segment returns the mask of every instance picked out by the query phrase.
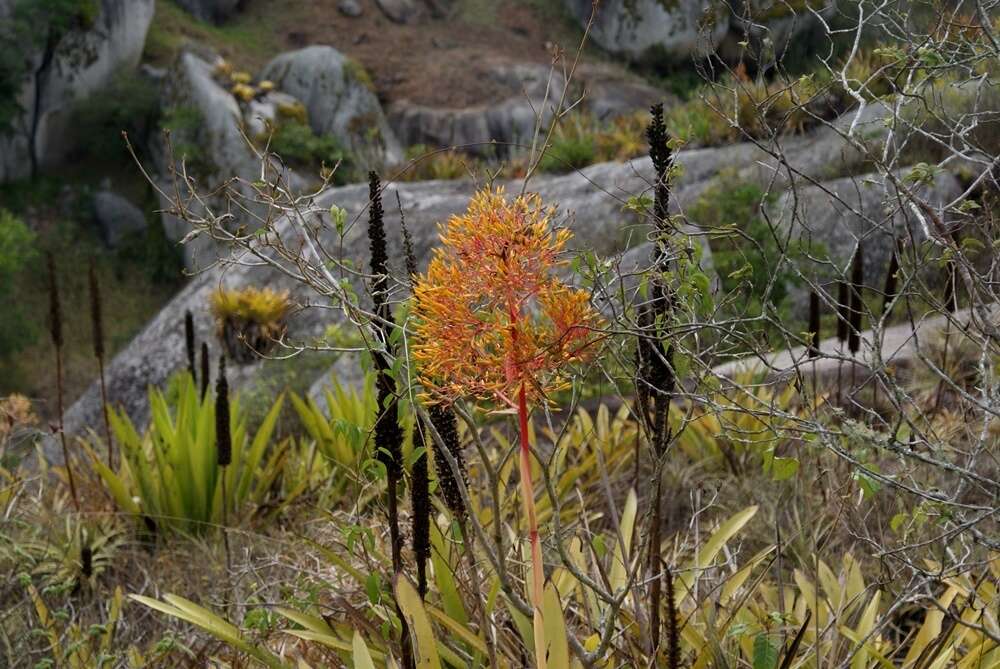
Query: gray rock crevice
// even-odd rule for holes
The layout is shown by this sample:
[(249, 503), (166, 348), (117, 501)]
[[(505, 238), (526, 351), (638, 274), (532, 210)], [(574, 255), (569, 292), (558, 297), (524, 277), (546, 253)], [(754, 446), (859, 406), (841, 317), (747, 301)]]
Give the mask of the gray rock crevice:
[[(27, 69), (17, 100), (22, 113), (13, 121), (12, 131), (0, 136), (0, 183), (28, 177), (37, 169), (42, 170), (60, 165), (74, 145), (73, 111), (77, 103), (99, 93), (122, 71), (136, 68), (144, 47), (146, 34), (154, 14), (154, 0), (101, 0), (99, 10), (91, 26), (69, 31), (55, 44), (24, 44)], [(0, 3), (0, 19), (9, 18), (14, 3)]]

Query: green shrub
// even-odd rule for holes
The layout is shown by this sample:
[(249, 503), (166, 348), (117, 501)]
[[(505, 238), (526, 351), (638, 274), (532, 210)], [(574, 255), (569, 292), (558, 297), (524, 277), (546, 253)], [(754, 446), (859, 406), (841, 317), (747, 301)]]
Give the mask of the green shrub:
[[(324, 391), (325, 412), (311, 396), (300, 397), (294, 394), (289, 395), (305, 431), (316, 444), (320, 452), (329, 464), (343, 473), (357, 471), (362, 462), (369, 433), (374, 429), (377, 405), (375, 390), (374, 375), (368, 373), (360, 391), (343, 387), (335, 378), (331, 387)], [(341, 476), (336, 478), (335, 487), (340, 490), (345, 479)]]
[(167, 108), (163, 113), (160, 124), (161, 129), (170, 131), (172, 149), (175, 160), (184, 160), (190, 171), (203, 174), (211, 171), (211, 162), (209, 157), (205, 152), (199, 139), (199, 131), (204, 121), (201, 113), (196, 107), (180, 105)]
[(448, 180), (464, 178), (470, 176), (470, 170), (474, 171), (483, 166), (481, 159), (462, 154), (454, 150), (433, 151), (423, 144), (412, 145), (407, 149), (405, 159), (405, 171), (399, 172), (395, 179), (401, 181)]
[(36, 259), (35, 235), (22, 221), (6, 210), (0, 209), (0, 303), (5, 304), (3, 316), (0, 320), (0, 359), (18, 351), (33, 338), (33, 329), (29, 324), (24, 310), (25, 304), (23, 300), (15, 299), (15, 279)]
[[(315, 167), (323, 165), (329, 168), (334, 166), (338, 161), (346, 159), (346, 153), (335, 138), (329, 135), (316, 135), (308, 124), (289, 119), (277, 126), (270, 139), (270, 150), (292, 165)], [(342, 164), (338, 174), (344, 171), (345, 165)], [(341, 182), (346, 175), (336, 181)]]
[(714, 267), (720, 281), (723, 294), (746, 296), (741, 305), (747, 316), (761, 314), (765, 301), (777, 307), (782, 306), (797, 278), (785, 258), (799, 256), (802, 250), (792, 242), (783, 254), (774, 233), (761, 215), (761, 208), (772, 202), (775, 196), (765, 193), (755, 184), (724, 176), (720, 184), (708, 190), (689, 210), (689, 218), (701, 228), (708, 231)]
[[(378, 404), (374, 374), (368, 372), (359, 388), (345, 387), (334, 377), (330, 386), (323, 391), (324, 410), (312, 396), (289, 395), (303, 429), (317, 449), (330, 473), (327, 479), (328, 492), (339, 496), (351, 482), (381, 470), (381, 477), (385, 476), (384, 466), (377, 459), (369, 438), (374, 432)], [(414, 415), (408, 403), (400, 402), (398, 416), (404, 435), (402, 448), (404, 457), (409, 464), (413, 449)], [(359, 508), (373, 499), (370, 494), (358, 503)]]
[(278, 119), (282, 122), (294, 121), (303, 124), (308, 124), (308, 112), (304, 104), (298, 101), (292, 102), (279, 102), (276, 110)]
[[(563, 173), (597, 163), (616, 160), (623, 161), (644, 155), (648, 150), (645, 139), (648, 115), (644, 112), (615, 117), (608, 121), (600, 121), (592, 115), (580, 113), (571, 115), (556, 128), (550, 146), (540, 160), (538, 168), (542, 172)], [(466, 178), (480, 174), (496, 174), (508, 179), (524, 178), (528, 165), (528, 157), (524, 153), (502, 163), (494, 159), (465, 154), (452, 149), (434, 150), (423, 144), (416, 144), (407, 149), (405, 166), (399, 166), (393, 178), (400, 181), (413, 181)]]
[(75, 110), (75, 127), (81, 148), (88, 156), (101, 160), (112, 161), (128, 159), (121, 132), (127, 132), (133, 145), (137, 147), (143, 146), (151, 128), (155, 127), (159, 110), (159, 96), (154, 84), (135, 72), (127, 71), (119, 73), (108, 88), (78, 103)]
[(585, 167), (596, 162), (597, 150), (596, 143), (592, 137), (580, 136), (576, 137), (559, 137), (555, 138), (539, 165), (539, 169), (546, 172), (565, 172)]
[(769, 82), (728, 77), (720, 82), (709, 84), (687, 102), (674, 107), (668, 112), (666, 120), (670, 135), (697, 146), (717, 146), (744, 140), (745, 134), (761, 140), (775, 134), (784, 134), (803, 131), (819, 122), (803, 108), (819, 95), (820, 88), (812, 78), (804, 77), (791, 82), (776, 80)]

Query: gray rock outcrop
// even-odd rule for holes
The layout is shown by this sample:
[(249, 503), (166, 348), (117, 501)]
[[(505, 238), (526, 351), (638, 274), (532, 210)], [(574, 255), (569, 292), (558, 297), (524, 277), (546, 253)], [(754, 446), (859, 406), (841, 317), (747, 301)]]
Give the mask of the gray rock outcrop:
[[(217, 83), (213, 75), (213, 65), (191, 52), (182, 53), (169, 73), (164, 88), (164, 104), (167, 114), (190, 119), (182, 127), (172, 131), (171, 138), (175, 163), (183, 161), (188, 172), (196, 175), (202, 187), (210, 190), (233, 177), (251, 181), (260, 173), (260, 160), (243, 135), (243, 114), (234, 97)], [(189, 269), (196, 269), (212, 261), (215, 249), (210, 240), (200, 238), (183, 247), (185, 263)], [(170, 213), (174, 204), (161, 196), (164, 229), (168, 239), (175, 241), (182, 239), (190, 230), (186, 223)], [(158, 170), (162, 180), (162, 190), (173, 194), (173, 189), (168, 186), (170, 167), (165, 148), (160, 152)], [(218, 213), (225, 211), (225, 203), (209, 199), (208, 206), (219, 207)], [(202, 212), (201, 203), (190, 201), (188, 205)]]
[[(829, 258), (825, 263), (798, 264), (804, 273), (821, 282), (826, 282), (833, 293), (832, 282), (850, 275), (850, 263), (859, 242), (863, 243), (865, 285), (881, 291), (893, 251), (898, 243), (909, 247), (918, 246), (934, 234), (933, 225), (885, 175), (867, 174), (842, 178), (800, 188), (782, 195), (773, 206), (770, 219), (779, 231), (790, 231), (792, 240), (801, 241), (812, 249), (810, 256)], [(946, 171), (937, 172), (929, 183), (915, 184), (905, 180), (909, 170), (903, 170), (896, 174), (916, 197), (940, 213), (962, 194), (963, 189), (957, 177)], [(792, 291), (791, 297), (802, 310), (807, 309), (808, 292), (803, 286)], [(941, 216), (946, 224), (951, 223), (946, 216)]]
[[(608, 52), (636, 60), (646, 57), (655, 51), (659, 55), (675, 59), (710, 53), (719, 46), (729, 29), (730, 14), (724, 3), (712, 0), (606, 0), (600, 3), (590, 34), (591, 39)], [(583, 25), (590, 19), (592, 8), (592, 0), (565, 0), (566, 5), (575, 18)]]
[[(28, 66), (16, 100), (20, 111), (13, 120), (10, 130), (0, 134), (0, 183), (29, 176), (33, 157), (40, 169), (60, 165), (75, 143), (73, 120), (74, 106), (80, 101), (99, 93), (122, 71), (136, 67), (142, 54), (146, 34), (154, 13), (154, 0), (101, 0), (98, 13), (87, 27), (72, 30), (62, 37), (47, 59), (42, 52), (44, 45), (28, 43), (23, 45)], [(0, 38), (7, 38), (3, 28), (15, 26), (10, 15), (13, 5), (10, 1), (0, 3)]]
[(385, 16), (395, 23), (406, 24), (413, 20), (418, 16), (419, 8), (415, 0), (375, 0), (376, 4)]
[[(183, 159), (185, 170), (195, 178), (201, 193), (219, 190), (216, 195), (196, 200), (182, 187), (175, 193), (170, 175), (169, 157), (165, 146), (160, 146), (157, 157), (163, 227), (168, 239), (178, 242), (190, 232), (190, 226), (176, 215), (178, 196), (188, 208), (200, 215), (209, 210), (216, 216), (229, 214), (232, 225), (255, 225), (256, 217), (264, 214), (266, 208), (253, 199), (251, 183), (260, 178), (263, 159), (253, 145), (252, 102), (248, 105), (246, 115), (235, 97), (218, 82), (214, 75), (215, 65), (191, 52), (183, 52), (170, 71), (163, 87), (164, 106), (168, 115), (186, 119), (170, 132), (175, 168), (179, 171)], [(215, 260), (216, 248), (210, 239), (199, 237), (182, 247), (185, 264), (190, 270), (198, 270)], [(305, 178), (272, 157), (268, 162), (269, 178), (279, 174), (284, 184), (297, 191), (307, 187)], [(294, 98), (273, 92), (261, 100), (277, 104)], [(235, 205), (220, 186), (224, 185), (241, 196), (240, 205)]]
[[(859, 352), (852, 355), (835, 336), (824, 339), (817, 344), (822, 356), (811, 359), (805, 346), (800, 346), (779, 351), (769, 355), (755, 355), (731, 361), (713, 368), (712, 373), (718, 378), (727, 377), (731, 378), (750, 370), (762, 372), (768, 380), (793, 383), (799, 378), (811, 380), (833, 380), (838, 373), (846, 378), (854, 376), (857, 387), (863, 387), (869, 383), (872, 371), (891, 364), (896, 382), (902, 382), (914, 365), (919, 364), (920, 357), (933, 357), (933, 347), (930, 342), (947, 330), (954, 339), (969, 327), (975, 333), (982, 327), (983, 319), (973, 320), (970, 310), (962, 310), (953, 314), (942, 314), (938, 312), (918, 309), (911, 321), (878, 330), (869, 329), (859, 332)], [(989, 317), (988, 323), (992, 328), (997, 326), (998, 308), (994, 305), (983, 310)]]
[(648, 110), (654, 103), (664, 103), (668, 105), (674, 102), (673, 96), (649, 85), (639, 78), (627, 74), (619, 67), (611, 67), (604, 65), (585, 64), (578, 67), (577, 78), (584, 90), (583, 109), (601, 121), (628, 114), (640, 110)]
[[(743, 47), (736, 44), (752, 41), (765, 44), (770, 53), (780, 52), (789, 42), (817, 25), (813, 11), (826, 12), (833, 8), (835, 0), (809, 4), (796, 0), (752, 0), (748, 2), (732, 3), (721, 0), (604, 0), (600, 3), (590, 34), (591, 39), (607, 51), (636, 61), (661, 59), (678, 60), (707, 55), (722, 47), (723, 55), (735, 60)], [(566, 6), (581, 25), (586, 25), (591, 15), (593, 3), (589, 0), (564, 0)]]
[[(565, 80), (561, 73), (544, 64), (492, 60), (480, 65), (481, 76), (490, 80), (501, 91), (508, 91), (507, 97), (498, 101), (459, 108), (441, 108), (413, 104), (406, 100), (395, 101), (388, 109), (390, 123), (405, 145), (424, 145), (431, 149), (454, 147), (472, 155), (506, 157), (524, 150), (531, 143), (537, 120), (541, 117), (543, 133), (553, 118), (553, 110), (563, 92)], [(583, 93), (582, 101), (577, 108), (603, 121), (640, 110), (647, 110), (653, 103), (662, 102), (670, 96), (611, 64), (586, 64), (578, 67), (568, 99), (575, 100)]]
[(363, 163), (368, 162), (373, 165), (398, 162), (402, 157), (402, 148), (388, 123), (365, 70), (357, 63), (330, 46), (311, 46), (303, 49), (282, 54), (273, 59), (262, 71), (261, 78), (273, 81), (280, 90), (297, 98), (305, 105), (310, 125), (316, 134), (334, 136), (347, 149)]
[(122, 196), (110, 190), (102, 189), (93, 195), (94, 215), (95, 219), (100, 227), (105, 243), (112, 248), (117, 247), (128, 235), (146, 230), (146, 219), (141, 209)]
[[(165, 86), (164, 104), (168, 114), (175, 113), (188, 114), (193, 118), (187, 125), (192, 126), (193, 134), (178, 139), (197, 147), (197, 155), (206, 162), (205, 167), (223, 179), (234, 176), (248, 178), (259, 170), (259, 162), (244, 138), (242, 130), (243, 114), (235, 98), (214, 79), (214, 64), (208, 62), (192, 52), (184, 52), (169, 73)], [(187, 132), (189, 128), (185, 127), (181, 132)]]
[(565, 84), (563, 76), (544, 64), (501, 62), (488, 63), (481, 73), (495, 82), (501, 90), (510, 90), (510, 97), (497, 102), (459, 108), (439, 108), (412, 104), (404, 99), (390, 105), (388, 112), (391, 125), (405, 145), (425, 145), (431, 148), (455, 146), (470, 154), (505, 157), (530, 144), (539, 114), (544, 128), (552, 119), (552, 109)]
[(338, 3), (338, 10), (344, 15), (353, 18), (360, 17), (363, 13), (363, 8), (358, 0), (341, 0)]

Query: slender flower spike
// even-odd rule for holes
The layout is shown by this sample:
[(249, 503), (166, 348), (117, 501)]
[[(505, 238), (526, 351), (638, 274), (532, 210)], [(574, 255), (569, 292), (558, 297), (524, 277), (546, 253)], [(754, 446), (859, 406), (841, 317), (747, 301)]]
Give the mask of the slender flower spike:
[[(429, 452), (425, 450), (412, 464), (411, 500), (412, 512), (412, 546), (417, 565), (418, 576), (417, 581), (419, 594), (422, 598), (426, 596), (427, 588), (426, 566), (431, 554), (430, 531), (430, 520), (431, 509), (429, 493), (429, 471), (428, 464)], [(423, 446), (425, 442), (422, 432), (419, 428), (414, 431), (414, 444), (415, 448)]]
[(202, 342), (201, 349), (201, 362), (200, 395), (202, 400), (204, 400), (209, 386), (210, 378), (210, 373), (209, 350), (206, 342)]
[(551, 274), (562, 262), (559, 257), (571, 235), (566, 229), (551, 229), (553, 210), (544, 208), (538, 195), (521, 196), (509, 201), (501, 188), (477, 192), (464, 215), (453, 216), (441, 236), (443, 244), (436, 250), (425, 275), (415, 284), (416, 318), (414, 357), (420, 367), (420, 380), (434, 400), (448, 402), (464, 396), (515, 407), (522, 383), (530, 404), (542, 399), (565, 383), (565, 365), (585, 357), (596, 340), (595, 329), (600, 326), (600, 318), (591, 306), (587, 292), (569, 287)]
[(93, 350), (98, 364), (102, 412), (107, 448), (107, 463), (110, 469), (113, 464), (113, 444), (110, 426), (104, 364), (104, 357), (105, 353), (101, 295), (95, 268), (93, 261), (91, 260), (88, 273), (91, 311)]
[(88, 274), (90, 298), (92, 331), (93, 333), (93, 349), (95, 357), (99, 360), (103, 361), (105, 351), (104, 348), (104, 335), (101, 296), (95, 269), (93, 262), (90, 262)]
[(224, 467), (232, 463), (232, 445), (230, 419), (229, 388), (226, 376), (225, 357), (220, 355), (218, 378), (216, 384), (216, 403), (215, 408), (216, 428), (217, 462), (218, 466)]
[(186, 310), (184, 318), (185, 340), (185, 346), (188, 364), (188, 370), (193, 380), (196, 379), (195, 356), (195, 338), (193, 316), (190, 310)]
[(848, 310), (849, 329), (848, 336), (848, 350), (855, 355), (860, 349), (860, 333), (862, 326), (862, 305), (864, 286), (864, 245), (859, 241), (852, 264), (851, 291)]
[[(434, 404), (427, 408), (430, 421), (449, 453), (456, 462), (463, 482), (467, 483), (467, 473), (455, 414), (450, 408), (441, 404)], [(434, 459), (439, 491), (445, 503), (456, 518), (463, 522), (466, 517), (467, 511), (458, 481), (437, 440), (429, 439), (434, 455)]]
[(50, 333), (53, 343), (58, 348), (62, 348), (63, 342), (62, 314), (57, 274), (54, 257), (52, 253), (48, 253), (46, 257), (49, 283), (49, 325)]
[(850, 309), (850, 301), (849, 288), (846, 281), (842, 280), (838, 282), (837, 318), (837, 339), (842, 347), (847, 341), (848, 337), (848, 324)]

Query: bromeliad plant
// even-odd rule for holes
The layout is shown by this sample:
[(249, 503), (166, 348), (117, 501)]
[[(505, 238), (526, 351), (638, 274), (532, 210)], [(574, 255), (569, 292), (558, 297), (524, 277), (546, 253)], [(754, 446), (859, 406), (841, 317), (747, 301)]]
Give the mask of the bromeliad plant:
[(175, 378), (177, 398), (173, 407), (161, 390), (153, 388), (149, 394), (151, 425), (142, 435), (124, 412), (111, 412), (111, 424), (122, 453), (118, 471), (111, 470), (92, 453), (92, 465), (121, 509), (144, 519), (147, 525), (190, 533), (204, 532), (208, 527), (224, 523), (224, 508), (237, 515), (247, 502), (262, 502), (281, 470), (284, 447), (269, 449), (272, 434), (283, 404), (283, 396), (279, 397), (262, 422), (251, 441), (247, 431), (247, 418), (236, 398), (230, 404), (231, 462), (221, 467), (217, 452), (215, 400), (210, 396), (204, 398), (188, 373)]
[(510, 201), (499, 188), (476, 193), (464, 215), (452, 217), (441, 236), (442, 246), (436, 250), (427, 271), (415, 284), (416, 343), (412, 352), (429, 402), (446, 404), (464, 398), (492, 403), (499, 409), (517, 412), (520, 438), (520, 478), (523, 512), (527, 523), (531, 550), (531, 597), (537, 666), (545, 666), (545, 629), (542, 616), (544, 575), (531, 472), (529, 433), (529, 406), (547, 402), (552, 393), (565, 386), (568, 366), (588, 354), (595, 344), (601, 320), (590, 304), (588, 293), (568, 286), (552, 274), (571, 235), (566, 229), (552, 230), (553, 209), (544, 208), (538, 195), (519, 196)]
[(342, 385), (337, 378), (331, 379), (331, 385), (323, 390), (325, 411), (311, 395), (300, 397), (293, 392), (289, 397), (307, 435), (316, 445), (323, 458), (335, 470), (332, 484), (339, 490), (343, 490), (343, 483), (348, 480), (346, 474), (357, 471), (364, 459), (366, 443), (375, 423), (377, 404), (374, 375), (369, 372), (358, 389)]
[(217, 333), (229, 357), (240, 363), (249, 363), (273, 350), (276, 341), (285, 333), (287, 317), (292, 306), (288, 293), (275, 291), (268, 288), (259, 289), (252, 287), (231, 290), (221, 289), (212, 295), (210, 307), (217, 324)]

